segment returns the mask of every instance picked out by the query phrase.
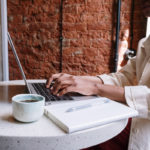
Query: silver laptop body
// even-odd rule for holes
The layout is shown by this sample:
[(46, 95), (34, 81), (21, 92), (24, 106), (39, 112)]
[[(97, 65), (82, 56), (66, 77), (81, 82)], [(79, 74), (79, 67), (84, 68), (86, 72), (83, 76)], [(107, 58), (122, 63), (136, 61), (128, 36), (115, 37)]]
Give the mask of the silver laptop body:
[[(8, 41), (12, 50), (16, 60), (19, 67), (19, 69), (24, 80), (26, 86), (29, 93), (34, 94), (39, 94), (45, 97), (45, 101), (46, 103), (44, 104), (48, 105), (48, 104), (64, 102), (72, 100), (84, 100), (99, 98), (96, 96), (83, 96), (79, 94), (74, 93), (70, 93), (66, 95), (59, 97), (57, 97), (51, 94), (49, 89), (46, 89), (45, 84), (46, 83), (32, 83), (27, 80), (21, 64), (15, 48), (13, 42), (9, 33), (8, 31)], [(54, 99), (55, 98), (57, 99)]]

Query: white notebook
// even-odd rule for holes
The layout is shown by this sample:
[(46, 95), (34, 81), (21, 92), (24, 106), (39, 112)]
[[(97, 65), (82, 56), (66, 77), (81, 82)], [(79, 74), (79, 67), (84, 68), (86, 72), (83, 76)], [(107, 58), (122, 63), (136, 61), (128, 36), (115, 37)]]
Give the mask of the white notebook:
[(51, 105), (45, 107), (45, 115), (49, 118), (57, 125), (66, 132), (70, 133), (90, 128), (95, 127), (123, 119), (134, 117), (138, 115), (137, 111), (123, 104), (110, 100), (106, 98), (96, 98), (91, 100), (77, 101), (68, 102), (59, 104), (55, 104)]

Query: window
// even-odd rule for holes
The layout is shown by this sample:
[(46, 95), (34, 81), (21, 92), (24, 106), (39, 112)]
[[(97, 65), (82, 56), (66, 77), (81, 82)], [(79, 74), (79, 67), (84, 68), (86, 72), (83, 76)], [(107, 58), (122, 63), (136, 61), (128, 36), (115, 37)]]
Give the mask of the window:
[(149, 36), (150, 34), (150, 17), (148, 17), (147, 20), (147, 25), (146, 36)]

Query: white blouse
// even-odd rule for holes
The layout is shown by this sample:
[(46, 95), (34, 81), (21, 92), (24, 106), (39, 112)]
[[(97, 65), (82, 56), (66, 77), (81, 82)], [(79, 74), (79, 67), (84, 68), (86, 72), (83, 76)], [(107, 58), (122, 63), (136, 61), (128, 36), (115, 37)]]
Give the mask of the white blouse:
[(137, 55), (133, 58), (128, 61), (127, 65), (124, 66), (119, 72), (115, 73), (108, 74), (108, 75), (104, 74), (99, 76), (103, 81), (105, 85), (106, 84), (120, 86), (125, 88), (125, 96), (127, 104), (131, 107), (135, 109), (139, 112), (139, 116), (135, 118), (132, 119), (131, 129), (128, 150), (150, 150), (150, 99), (150, 35), (148, 38), (144, 38), (140, 40), (138, 46)]

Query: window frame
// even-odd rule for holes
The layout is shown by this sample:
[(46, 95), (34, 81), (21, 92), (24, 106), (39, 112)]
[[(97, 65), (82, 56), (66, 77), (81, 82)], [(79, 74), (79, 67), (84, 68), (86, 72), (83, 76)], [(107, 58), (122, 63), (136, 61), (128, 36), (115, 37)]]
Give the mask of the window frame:
[(2, 61), (2, 80), (4, 81), (8, 81), (9, 79), (9, 70), (8, 55), (8, 47), (7, 32), (8, 32), (7, 25), (7, 0), (2, 0), (0, 1), (1, 5), (0, 4), (1, 8), (0, 9), (1, 13), (1, 17), (0, 15), (1, 23), (1, 44), (2, 42), (1, 52), (2, 56), (1, 54), (2, 59), (1, 57)]

